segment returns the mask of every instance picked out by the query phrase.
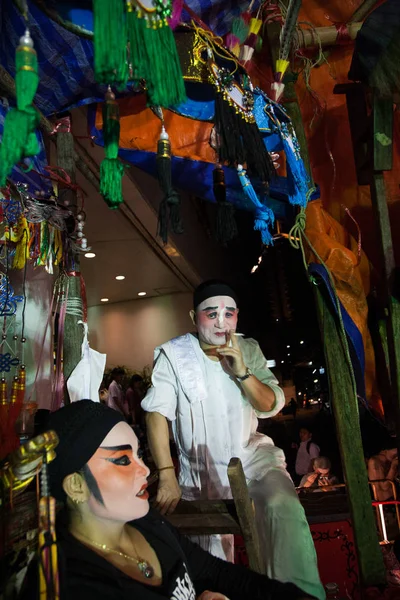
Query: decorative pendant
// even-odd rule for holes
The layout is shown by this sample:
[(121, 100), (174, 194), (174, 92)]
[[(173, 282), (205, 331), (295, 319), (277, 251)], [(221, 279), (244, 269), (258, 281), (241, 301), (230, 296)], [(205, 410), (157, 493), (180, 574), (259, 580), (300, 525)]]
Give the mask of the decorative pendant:
[(149, 579), (153, 577), (154, 575), (154, 571), (153, 567), (149, 565), (146, 561), (139, 561), (138, 563), (138, 567), (141, 572), (145, 577)]

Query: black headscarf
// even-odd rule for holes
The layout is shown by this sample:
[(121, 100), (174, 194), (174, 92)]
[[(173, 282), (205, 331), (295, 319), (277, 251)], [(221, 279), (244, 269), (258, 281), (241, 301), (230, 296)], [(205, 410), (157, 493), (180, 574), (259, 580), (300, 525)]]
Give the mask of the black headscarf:
[(195, 311), (199, 305), (205, 300), (212, 297), (223, 296), (227, 296), (231, 298), (235, 301), (236, 305), (238, 304), (238, 299), (237, 295), (231, 287), (227, 284), (221, 281), (217, 280), (210, 280), (204, 282), (198, 286), (194, 292), (193, 302)]
[(124, 420), (122, 414), (100, 403), (89, 400), (82, 400), (70, 404), (56, 411), (50, 415), (46, 429), (55, 431), (59, 439), (59, 443), (55, 450), (57, 456), (48, 466), (51, 493), (57, 500), (65, 500), (66, 496), (62, 486), (64, 478), (68, 475), (81, 470), (95, 453), (104, 439), (114, 426)]

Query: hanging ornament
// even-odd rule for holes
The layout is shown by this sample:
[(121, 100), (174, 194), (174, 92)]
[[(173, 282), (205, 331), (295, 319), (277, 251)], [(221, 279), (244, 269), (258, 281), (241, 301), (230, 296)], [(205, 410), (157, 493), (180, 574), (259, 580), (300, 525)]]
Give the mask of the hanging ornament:
[(238, 165), (237, 170), (244, 194), (249, 199), (253, 206), (255, 215), (254, 228), (255, 230), (260, 231), (263, 245), (273, 245), (273, 239), (271, 231), (275, 219), (273, 211), (259, 200), (255, 191), (242, 165)]
[(11, 284), (7, 275), (3, 273), (0, 273), (0, 316), (10, 316), (14, 315), (17, 309), (17, 303), (22, 302), (23, 300), (23, 295), (14, 295), (14, 290)]
[(217, 205), (216, 224), (215, 228), (216, 238), (218, 242), (224, 245), (236, 237), (238, 232), (234, 212), (235, 210), (233, 204), (227, 201), (226, 196), (226, 189), (224, 171), (220, 165), (217, 165), (213, 171), (213, 190)]
[(2, 141), (0, 148), (0, 187), (5, 187), (7, 178), (15, 165), (27, 157), (35, 156), (41, 151), (35, 130), (39, 123), (39, 114), (32, 105), (39, 81), (38, 72), (37, 56), (28, 28), (16, 49), (16, 72), (15, 79), (17, 107), (10, 110), (6, 116)]
[(162, 128), (157, 147), (157, 155), (156, 160), (158, 181), (164, 195), (159, 207), (158, 226), (158, 234), (166, 245), (168, 238), (168, 223), (173, 233), (178, 234), (183, 234), (183, 229), (180, 212), (180, 198), (178, 194), (174, 189), (172, 185), (171, 160), (171, 146), (168, 134), (165, 129), (162, 118)]
[(280, 45), (279, 56), (276, 62), (275, 71), (275, 81), (271, 84), (272, 96), (277, 103), (282, 96), (285, 86), (283, 82), (283, 79), (289, 65), (289, 55), (292, 44), (297, 21), (298, 14), (301, 6), (301, 0), (290, 0), (287, 11), (285, 21), (283, 25), (280, 37)]
[(219, 163), (235, 167), (239, 164), (246, 163), (249, 174), (260, 178), (262, 182), (268, 183), (274, 174), (274, 168), (270, 157), (265, 147), (254, 118), (253, 111), (254, 101), (252, 91), (245, 91), (233, 77), (231, 73), (225, 69), (221, 69), (214, 61), (209, 60), (210, 79), (216, 89), (215, 108), (215, 126), (217, 130)]
[(179, 59), (173, 34), (166, 19), (172, 15), (172, 5), (171, 0), (126, 0), (128, 37), (130, 48), (130, 60), (132, 67), (134, 79), (144, 79), (146, 83), (149, 107), (154, 105), (167, 108), (178, 105), (186, 100), (186, 93)]
[(251, 60), (259, 38), (259, 33), (262, 24), (262, 20), (257, 18), (252, 18), (250, 21), (248, 35), (240, 52), (240, 59), (245, 62), (247, 62)]
[(238, 17), (233, 20), (231, 33), (228, 34), (225, 41), (225, 44), (234, 55), (239, 58), (241, 50), (241, 46), (245, 41), (248, 35), (249, 27), (248, 21), (242, 18), (243, 17)]
[(97, 83), (108, 85), (112, 84), (122, 88), (126, 85), (128, 78), (127, 43), (125, 8), (122, 0), (93, 0), (94, 26), (94, 62), (95, 78)]
[(86, 215), (83, 211), (82, 211), (78, 213), (77, 218), (77, 232), (78, 244), (80, 244), (82, 250), (87, 250), (87, 240), (84, 234), (83, 229), (84, 228)]
[(100, 192), (107, 204), (111, 208), (117, 208), (123, 202), (122, 187), (122, 179), (124, 167), (118, 158), (119, 141), (120, 133), (119, 107), (110, 86), (105, 96), (105, 101), (103, 105), (103, 127), (104, 145), (106, 157), (102, 161), (100, 169)]

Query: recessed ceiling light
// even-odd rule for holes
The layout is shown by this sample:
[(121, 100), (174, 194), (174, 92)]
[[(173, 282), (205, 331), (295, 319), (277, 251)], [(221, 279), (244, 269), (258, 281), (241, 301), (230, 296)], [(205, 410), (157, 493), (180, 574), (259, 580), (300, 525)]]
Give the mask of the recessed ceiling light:
[(107, 302), (110, 300), (107, 298), (101, 298), (101, 302)]
[(139, 292), (138, 295), (139, 296), (146, 296), (147, 294), (147, 292), (141, 291), (143, 292)]
[(97, 255), (93, 252), (88, 252), (84, 254), (85, 257), (89, 259), (93, 258)]
[(120, 280), (120, 281), (125, 279), (125, 276), (121, 275), (119, 275), (115, 277), (116, 280)]

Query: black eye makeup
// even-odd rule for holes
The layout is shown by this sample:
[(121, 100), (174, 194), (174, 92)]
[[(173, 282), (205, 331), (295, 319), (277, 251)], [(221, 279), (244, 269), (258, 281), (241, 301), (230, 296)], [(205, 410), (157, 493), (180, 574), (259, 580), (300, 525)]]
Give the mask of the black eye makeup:
[(130, 459), (127, 455), (125, 455), (118, 457), (114, 458), (112, 457), (104, 459), (108, 461), (119, 466), (127, 466), (131, 464), (131, 460)]

